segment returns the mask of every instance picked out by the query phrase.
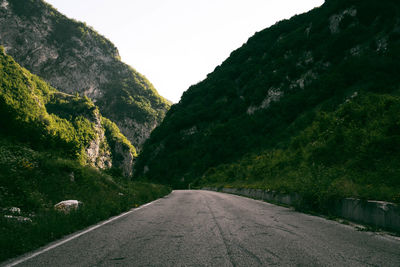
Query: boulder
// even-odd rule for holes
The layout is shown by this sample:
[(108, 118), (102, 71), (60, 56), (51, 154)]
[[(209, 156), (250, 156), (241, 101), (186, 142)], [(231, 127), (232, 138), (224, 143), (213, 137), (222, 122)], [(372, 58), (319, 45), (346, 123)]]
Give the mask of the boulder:
[(21, 214), (21, 209), (17, 207), (11, 207), (7, 208), (4, 208), (3, 211), (7, 213), (16, 214)]
[(33, 221), (29, 218), (21, 216), (5, 215), (4, 214), (4, 218), (7, 218), (5, 219), (21, 222), (31, 222)]
[(62, 212), (66, 214), (73, 210), (77, 210), (83, 203), (77, 200), (64, 200), (66, 201), (62, 201), (54, 205), (55, 210), (57, 210)]

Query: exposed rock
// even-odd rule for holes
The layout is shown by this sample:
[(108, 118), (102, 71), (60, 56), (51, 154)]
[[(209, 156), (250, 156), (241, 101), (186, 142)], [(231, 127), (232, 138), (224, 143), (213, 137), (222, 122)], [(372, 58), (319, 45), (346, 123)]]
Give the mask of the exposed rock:
[[(134, 146), (139, 148), (149, 136), (151, 131), (160, 123), (169, 107), (170, 103), (159, 95), (148, 80), (126, 64), (122, 63), (117, 50), (111, 42), (83, 23), (68, 19), (42, 0), (32, 0), (21, 6), (20, 0), (0, 0), (0, 40), (6, 51), (10, 55), (20, 64), (35, 74), (39, 75), (57, 89), (65, 93), (85, 95), (99, 105), (101, 113), (116, 123), (124, 135), (131, 141)], [(97, 154), (96, 148), (101, 140), (101, 136), (100, 139), (90, 146), (88, 153)]]
[(300, 87), (298, 88), (304, 89), (306, 85), (310, 83), (311, 81), (315, 80), (317, 76), (316, 75), (312, 70), (310, 70), (305, 73), (298, 79), (294, 81), (292, 81), (289, 87), (292, 89), (295, 88)]
[(350, 49), (350, 53), (352, 56), (356, 56), (361, 54), (361, 50), (362, 51), (360, 46), (355, 46), (357, 47), (354, 47)]
[(2, 7), (0, 8), (7, 9), (8, 9), (9, 3), (5, 0), (3, 0), (0, 5)]
[(329, 23), (329, 28), (332, 34), (335, 34), (340, 32), (340, 28), (339, 27), (340, 23), (344, 18), (347, 15), (354, 17), (357, 15), (357, 10), (354, 8), (349, 8), (338, 14), (333, 15), (329, 18), (330, 24)]
[[(132, 175), (132, 169), (134, 160), (137, 155), (135, 149), (127, 139), (121, 133), (116, 125), (112, 122), (106, 118), (102, 118), (102, 125), (104, 129), (105, 138), (105, 142), (101, 144), (104, 148), (100, 150), (103, 151), (102, 157), (107, 158), (111, 157), (112, 160), (112, 166), (121, 170), (124, 176), (128, 177)], [(111, 163), (105, 160), (104, 164), (110, 164), (111, 168)]]
[(387, 37), (383, 37), (385, 38), (378, 39), (376, 43), (377, 43), (377, 47), (376, 51), (379, 52), (383, 52), (387, 51), (388, 45), (388, 41)]
[(312, 27), (312, 23), (310, 23), (309, 27), (306, 28), (305, 33), (307, 36), (308, 37), (309, 37)]
[[(143, 144), (150, 135), (151, 131), (155, 129), (158, 125), (156, 121), (146, 122), (140, 123), (135, 120), (128, 117), (124, 118), (119, 124), (117, 124), (121, 131), (131, 142), (132, 144), (137, 145), (136, 147), (139, 152)], [(136, 129), (136, 131), (132, 133), (131, 129)]]
[(101, 169), (112, 168), (112, 163), (111, 154), (109, 150), (100, 149), (104, 142), (106, 142), (105, 137), (104, 129), (101, 124), (100, 114), (97, 112), (93, 122), (97, 134), (97, 138), (91, 141), (89, 146), (87, 147), (86, 152), (88, 158), (89, 164), (97, 167)]
[(185, 136), (189, 136), (194, 134), (197, 133), (198, 129), (197, 131), (197, 126), (193, 126), (193, 127), (181, 131), (181, 134)]
[(313, 63), (314, 61), (313, 55), (311, 51), (308, 51), (304, 53), (302, 57), (301, 56), (298, 62), (297, 62), (296, 66), (300, 67), (301, 66), (307, 66), (309, 64)]
[(266, 97), (259, 106), (250, 106), (247, 110), (247, 114), (250, 115), (254, 114), (257, 110), (263, 109), (267, 109), (269, 106), (271, 102), (275, 102), (279, 100), (283, 95), (283, 92), (278, 89), (274, 88), (270, 88)]
[(349, 102), (358, 96), (358, 92), (357, 91), (355, 92), (349, 97), (345, 100), (345, 103), (348, 103)]
[(29, 218), (21, 216), (8, 215), (4, 215), (4, 218), (15, 221), (20, 222), (31, 222), (33, 221)]
[[(115, 165), (114, 167), (122, 165), (116, 158), (112, 159), (112, 148), (110, 147), (110, 143), (117, 143), (121, 141), (117, 140), (107, 140), (105, 133), (106, 129), (102, 124), (102, 118), (99, 111), (88, 98), (78, 98), (75, 96), (64, 93), (55, 93), (53, 99), (50, 104), (47, 105), (50, 112), (60, 116), (64, 116), (65, 111), (73, 117), (82, 116), (89, 120), (96, 136), (90, 140), (85, 148), (86, 163), (94, 167), (102, 169), (107, 169)], [(122, 152), (127, 154), (125, 155), (121, 155), (121, 158), (133, 158), (133, 154), (129, 150)], [(63, 102), (72, 103), (69, 106), (63, 107), (64, 113), (59, 111), (59, 107), (56, 105), (62, 105)], [(87, 107), (74, 110), (74, 105), (84, 105)], [(57, 106), (52, 108), (51, 105), (55, 105)], [(74, 179), (70, 177), (71, 181)]]
[(54, 206), (55, 210), (57, 210), (66, 214), (67, 214), (73, 210), (77, 210), (83, 203), (77, 200), (66, 200), (60, 202), (55, 205)]
[(8, 208), (4, 208), (3, 211), (4, 212), (9, 214), (4, 215), (3, 217), (7, 219), (12, 221), (23, 222), (32, 222), (31, 218), (20, 216), (21, 214), (21, 209), (17, 207), (10, 207)]
[(133, 155), (129, 152), (129, 148), (118, 142), (115, 146), (114, 153), (116, 153), (120, 160), (116, 161), (116, 167), (120, 168), (123, 172), (124, 176), (128, 177), (132, 175), (132, 170), (134, 159)]
[(11, 208), (7, 208), (3, 209), (3, 211), (8, 212), (12, 214), (19, 214), (17, 215), (21, 214), (21, 209), (17, 207), (9, 207)]

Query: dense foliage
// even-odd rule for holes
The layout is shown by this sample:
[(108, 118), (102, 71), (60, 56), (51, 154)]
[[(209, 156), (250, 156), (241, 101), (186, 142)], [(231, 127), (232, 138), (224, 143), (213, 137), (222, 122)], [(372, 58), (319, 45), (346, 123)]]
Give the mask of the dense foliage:
[[(391, 0), (377, 2), (372, 0), (329, 0), (321, 7), (278, 23), (256, 34), (242, 47), (233, 52), (230, 57), (203, 81), (189, 88), (178, 104), (172, 106), (161, 126), (154, 130), (136, 164), (136, 175), (182, 188), (195, 181), (198, 185), (215, 184), (237, 184), (305, 193), (318, 191), (318, 195), (355, 196), (397, 201), (399, 190), (399, 178), (396, 172), (400, 158), (395, 148), (398, 141), (396, 114), (399, 103), (397, 97), (400, 79), (400, 2)], [(336, 127), (334, 123), (343, 119), (345, 124)]]
[[(170, 191), (167, 187), (139, 182), (134, 183), (121, 177), (113, 177), (91, 167), (85, 167), (75, 161), (63, 158), (52, 152), (42, 152), (33, 150), (23, 143), (19, 143), (0, 134), (0, 230), (1, 234), (0, 243), (0, 262), (8, 258), (27, 252), (44, 245), (51, 241), (122, 212), (168, 194)], [(53, 207), (56, 203), (70, 199), (80, 200), (83, 204), (78, 210), (68, 214), (55, 211)], [(17, 207), (21, 210), (20, 214), (10, 214), (9, 207)], [(25, 217), (25, 221), (20, 219)]]
[[(136, 156), (135, 148), (131, 144), (113, 123), (100, 115), (98, 108), (86, 97), (74, 96), (58, 92), (38, 77), (29, 73), (26, 69), (21, 68), (13, 59), (1, 50), (0, 57), (0, 114), (0, 132), (21, 141), (26, 142), (33, 148), (41, 150), (52, 150), (67, 158), (79, 160), (83, 164), (90, 162), (86, 150), (90, 144), (100, 138), (101, 131), (105, 132), (106, 138), (100, 143), (102, 149), (110, 151), (113, 157), (121, 156), (121, 152), (115, 151), (116, 144), (120, 145), (126, 152)], [(114, 161), (117, 165), (119, 158)]]
[(2, 115), (0, 119), (1, 131), (17, 137), (21, 140), (26, 141), (35, 146), (46, 146), (51, 148), (62, 147), (65, 154), (71, 157), (75, 156), (84, 157), (83, 149), (87, 144), (90, 139), (93, 139), (95, 132), (89, 120), (81, 116), (77, 116), (71, 121), (48, 112), (45, 105), (50, 102), (56, 91), (36, 76), (32, 75), (26, 70), (20, 67), (11, 57), (4, 54), (3, 48), (0, 55), (0, 74), (1, 78), (0, 97), (0, 110)]
[(292, 137), (290, 145), (284, 149), (269, 149), (257, 154), (248, 154), (235, 163), (225, 164), (209, 169), (202, 178), (197, 181), (196, 186), (223, 186), (259, 188), (281, 192), (296, 192), (305, 197), (305, 205), (315, 210), (323, 210), (331, 204), (333, 200), (351, 196), (363, 199), (377, 199), (400, 203), (400, 96), (368, 94), (350, 98), (333, 112), (319, 112), (311, 125), (296, 136)]
[[(97, 107), (86, 97), (81, 97), (58, 92), (41, 79), (20, 66), (0, 48), (0, 229), (0, 261), (29, 251), (72, 232), (164, 195), (170, 191), (167, 187), (138, 182), (134, 183), (122, 176), (124, 168), (131, 168), (132, 161), (136, 154), (136, 150), (113, 122), (101, 116)], [(91, 166), (96, 165), (87, 149), (96, 141), (100, 152), (96, 159), (111, 157), (112, 168), (102, 171)], [(84, 203), (77, 211), (67, 215), (54, 210), (53, 206), (58, 202), (74, 198)], [(9, 212), (12, 207), (21, 209), (21, 213), (15, 214)]]

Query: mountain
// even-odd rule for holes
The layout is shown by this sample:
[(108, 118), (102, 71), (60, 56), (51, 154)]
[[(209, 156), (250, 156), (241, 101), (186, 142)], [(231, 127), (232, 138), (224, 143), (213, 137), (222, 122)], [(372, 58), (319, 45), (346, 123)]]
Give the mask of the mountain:
[(392, 0), (375, 1), (371, 0), (328, 0), (320, 7), (276, 24), (254, 35), (240, 48), (236, 50), (204, 80), (190, 87), (183, 95), (179, 103), (172, 106), (161, 125), (153, 131), (135, 165), (135, 177), (143, 177), (184, 189), (188, 184), (226, 186), (242, 186), (311, 194), (317, 190), (319, 194), (379, 198), (393, 201), (400, 199), (399, 152), (400, 132), (399, 120), (400, 44), (400, 2)]
[(61, 14), (50, 5), (41, 0), (0, 0), (0, 45), (4, 46), (6, 52), (10, 55), (22, 66), (42, 78), (59, 91), (69, 94), (78, 93), (89, 98), (99, 107), (102, 114), (117, 124), (122, 133), (139, 149), (152, 130), (160, 123), (170, 106), (169, 102), (159, 95), (150, 82), (142, 75), (129, 66), (121, 62), (117, 49), (111, 42), (83, 23), (72, 20)]
[[(49, 84), (16, 63), (13, 58), (5, 53), (4, 48), (0, 46), (0, 227), (1, 231), (0, 246), (0, 261), (28, 252), (63, 236), (81, 229), (112, 216), (169, 193), (169, 189), (164, 186), (134, 182), (121, 176), (131, 176), (133, 161), (136, 156), (136, 150), (113, 122), (102, 116), (99, 110), (89, 98), (59, 92)], [(69, 199), (81, 201), (79, 209), (69, 214), (65, 214), (54, 209), (56, 203)]]
[(52, 150), (67, 158), (78, 160), (83, 165), (89, 165), (103, 169), (109, 169), (113, 167), (120, 170), (126, 176), (131, 176), (133, 161), (137, 155), (135, 149), (114, 123), (101, 115), (98, 109), (88, 97), (80, 97), (59, 92), (41, 79), (20, 66), (14, 61), (12, 57), (5, 54), (4, 48), (0, 46), (0, 111), (2, 115), (0, 119), (0, 134), (12, 137), (20, 141), (26, 142), (29, 146), (41, 150)]

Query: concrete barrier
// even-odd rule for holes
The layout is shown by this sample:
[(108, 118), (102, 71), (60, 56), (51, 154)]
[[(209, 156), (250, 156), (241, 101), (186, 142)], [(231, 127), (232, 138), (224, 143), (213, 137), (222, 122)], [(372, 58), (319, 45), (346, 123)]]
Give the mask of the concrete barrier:
[(289, 205), (296, 205), (301, 199), (299, 195), (297, 194), (279, 194), (273, 191), (267, 191), (259, 189), (243, 189), (227, 188), (223, 188), (219, 191), (226, 193), (228, 193), (240, 195), (262, 200), (275, 202), (284, 204)]
[[(367, 201), (351, 198), (345, 198), (337, 203), (334, 213), (338, 216), (350, 220), (382, 228), (393, 230), (400, 232), (400, 207), (393, 203), (381, 201)], [(300, 205), (302, 201), (302, 197), (298, 194), (282, 194), (272, 191), (268, 191), (259, 189), (231, 188), (223, 188), (207, 187), (202, 189), (204, 190), (215, 191), (239, 195), (272, 202), (295, 206)]]
[(377, 227), (381, 227), (398, 231), (400, 231), (400, 207), (393, 203), (381, 201), (365, 201), (357, 199), (351, 198), (346, 198), (341, 201), (337, 208), (337, 214), (342, 217), (347, 219), (369, 224)]

